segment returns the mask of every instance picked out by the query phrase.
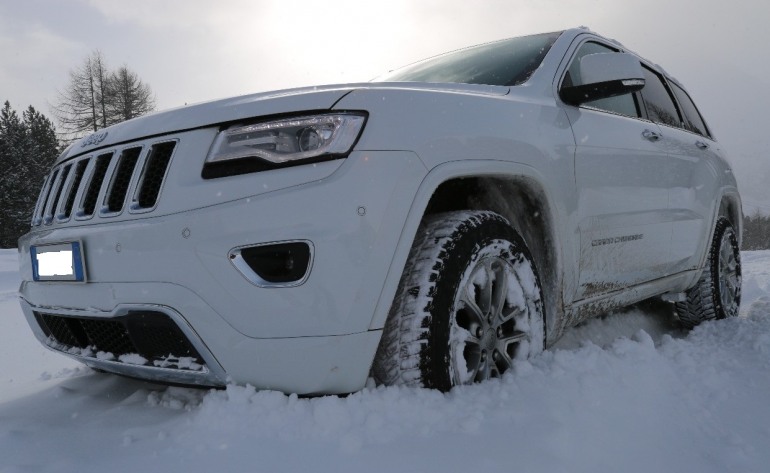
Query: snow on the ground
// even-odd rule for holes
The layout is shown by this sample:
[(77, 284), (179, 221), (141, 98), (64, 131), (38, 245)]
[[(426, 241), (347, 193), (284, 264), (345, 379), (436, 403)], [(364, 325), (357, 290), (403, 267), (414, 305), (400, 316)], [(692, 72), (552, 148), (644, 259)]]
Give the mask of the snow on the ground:
[(679, 330), (667, 304), (649, 304), (589, 322), (567, 333), (557, 346), (533, 360), (518, 364), (515, 375), (442, 394), (430, 390), (395, 388), (368, 389), (346, 397), (301, 398), (239, 386), (215, 391), (160, 386), (93, 372), (41, 347), (31, 334), (16, 301), (16, 251), (0, 249), (0, 472), (278, 472), (282, 471), (449, 472), (461, 471), (584, 472), (766, 472), (770, 463), (770, 251), (744, 253), (744, 302), (740, 318), (707, 323), (690, 332)]

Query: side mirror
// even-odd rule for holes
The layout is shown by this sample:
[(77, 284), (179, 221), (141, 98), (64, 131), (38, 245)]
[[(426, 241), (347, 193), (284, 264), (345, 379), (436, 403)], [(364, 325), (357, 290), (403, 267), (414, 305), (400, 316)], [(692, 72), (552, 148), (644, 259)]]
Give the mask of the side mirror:
[(646, 83), (639, 59), (628, 53), (597, 53), (583, 56), (580, 61), (581, 84), (561, 88), (559, 94), (564, 102), (576, 106), (586, 102), (635, 92), (642, 89)]

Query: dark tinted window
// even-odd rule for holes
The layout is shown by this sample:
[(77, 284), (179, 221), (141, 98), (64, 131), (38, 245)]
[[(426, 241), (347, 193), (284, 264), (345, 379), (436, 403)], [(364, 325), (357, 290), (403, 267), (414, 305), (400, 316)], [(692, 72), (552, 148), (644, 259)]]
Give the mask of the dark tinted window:
[(396, 81), (481, 84), (506, 86), (523, 84), (538, 67), (554, 42), (562, 32), (556, 32), (509, 39), (452, 52), (405, 67), (377, 79), (377, 81)]
[[(595, 42), (587, 42), (580, 47), (572, 61), (563, 81), (561, 86), (583, 85), (580, 73), (580, 61), (585, 55), (600, 53), (608, 53), (619, 52), (615, 49)], [(626, 94), (618, 96), (586, 102), (582, 105), (628, 116), (639, 117), (639, 112), (633, 94)]]
[(681, 127), (682, 125), (677, 108), (667, 88), (659, 75), (646, 67), (642, 67), (645, 77), (645, 85), (642, 91), (642, 95), (649, 119), (654, 122), (676, 127)]
[(699, 112), (687, 93), (677, 85), (673, 83), (670, 83), (673, 91), (678, 101), (685, 119), (685, 128), (692, 132), (700, 134), (704, 136), (709, 136), (708, 130)]

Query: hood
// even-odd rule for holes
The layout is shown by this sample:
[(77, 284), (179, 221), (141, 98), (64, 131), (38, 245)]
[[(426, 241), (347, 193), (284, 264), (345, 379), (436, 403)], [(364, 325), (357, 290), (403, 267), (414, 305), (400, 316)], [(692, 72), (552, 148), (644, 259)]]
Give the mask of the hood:
[(154, 113), (116, 124), (86, 136), (75, 142), (57, 159), (57, 163), (84, 153), (149, 136), (156, 136), (228, 122), (275, 114), (330, 109), (335, 103), (353, 88), (349, 85), (331, 85), (329, 86), (300, 88), (254, 94), (183, 106)]
[(341, 99), (350, 92), (357, 89), (376, 90), (389, 90), (398, 89), (490, 95), (506, 95), (509, 91), (508, 87), (480, 85), (442, 83), (441, 84), (408, 82), (404, 83), (370, 83), (331, 85), (282, 90), (241, 96), (170, 109), (154, 113), (116, 124), (86, 136), (75, 142), (60, 155), (56, 164), (79, 155), (118, 144), (152, 136), (159, 136), (171, 133), (257, 117), (296, 112), (329, 110)]

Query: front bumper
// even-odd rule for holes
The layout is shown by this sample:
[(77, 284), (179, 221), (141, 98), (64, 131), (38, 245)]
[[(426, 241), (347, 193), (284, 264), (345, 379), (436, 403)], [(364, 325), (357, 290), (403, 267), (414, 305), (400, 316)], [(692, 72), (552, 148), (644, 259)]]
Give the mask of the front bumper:
[[(362, 388), (368, 375), (369, 364), (362, 361), (373, 357), (380, 335), (380, 331), (368, 331), (351, 335), (263, 339), (246, 337), (221, 322), (219, 316), (199, 297), (183, 287), (165, 283), (97, 284), (78, 286), (85, 289), (72, 294), (74, 300), (98, 300), (103, 299), (139, 301), (128, 304), (119, 303), (109, 312), (87, 309), (82, 310), (32, 306), (24, 297), (21, 302), (24, 314), (38, 340), (47, 347), (71, 357), (91, 367), (114, 373), (157, 382), (219, 387), (231, 382), (248, 383), (260, 388), (303, 394), (321, 394), (353, 392)], [(58, 314), (68, 317), (102, 318), (108, 321), (138, 310), (164, 313), (174, 321), (200, 355), (200, 368), (192, 370), (126, 363), (74, 350), (65, 350), (43, 331), (35, 316), (41, 312)], [(29, 283), (22, 291), (34, 299), (36, 291), (29, 289)], [(162, 303), (175, 303), (176, 310)]]
[[(20, 239), (22, 285), (20, 290), (24, 312), (37, 337), (50, 348), (57, 349), (36, 321), (35, 312), (55, 313), (67, 317), (116, 318), (134, 310), (152, 309), (173, 319), (204, 360), (206, 369), (198, 372), (130, 364), (69, 353), (85, 363), (104, 370), (152, 380), (217, 386), (232, 381), (269, 389), (301, 393), (351, 392), (363, 387), (381, 332), (370, 326), (407, 213), (426, 170), (413, 152), (355, 152), (328, 178), (272, 192), (266, 192), (224, 203), (168, 215), (85, 225), (41, 228)], [(308, 280), (296, 287), (258, 287), (237, 270), (228, 257), (233, 249), (246, 245), (299, 240), (313, 242), (314, 260)], [(87, 283), (33, 282), (29, 246), (79, 240), (83, 244), (88, 279)], [(221, 186), (248, 186), (248, 175), (235, 180), (221, 179)], [(173, 188), (166, 188), (164, 199), (173, 195)]]

